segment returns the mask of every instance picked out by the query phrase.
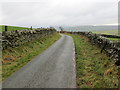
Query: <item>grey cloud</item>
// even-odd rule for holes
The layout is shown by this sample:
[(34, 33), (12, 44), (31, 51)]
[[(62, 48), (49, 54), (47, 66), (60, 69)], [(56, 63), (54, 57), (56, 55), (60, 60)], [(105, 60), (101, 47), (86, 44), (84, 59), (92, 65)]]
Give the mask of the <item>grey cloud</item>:
[(16, 25), (27, 26), (31, 26), (31, 25), (35, 27), (40, 26), (49, 26), (62, 25), (66, 26), (71, 25), (83, 25), (102, 24), (108, 24), (117, 23), (117, 2), (79, 2), (79, 0), (42, 0), (39, 2), (6, 2), (2, 3), (2, 13), (1, 18), (2, 16), (2, 23), (0, 24)]

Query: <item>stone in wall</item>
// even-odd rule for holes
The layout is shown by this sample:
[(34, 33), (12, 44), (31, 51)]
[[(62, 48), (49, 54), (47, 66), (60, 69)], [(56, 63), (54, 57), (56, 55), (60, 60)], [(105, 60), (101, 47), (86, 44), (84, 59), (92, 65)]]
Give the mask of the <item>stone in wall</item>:
[(31, 30), (20, 30), (10, 31), (6, 31), (2, 32), (2, 48), (5, 49), (8, 47), (15, 47), (23, 44), (27, 42), (29, 42), (33, 40), (37, 40), (38, 39), (43, 38), (48, 35), (52, 34), (57, 31), (53, 28), (48, 28), (44, 29), (44, 27), (41, 31), (41, 29)]

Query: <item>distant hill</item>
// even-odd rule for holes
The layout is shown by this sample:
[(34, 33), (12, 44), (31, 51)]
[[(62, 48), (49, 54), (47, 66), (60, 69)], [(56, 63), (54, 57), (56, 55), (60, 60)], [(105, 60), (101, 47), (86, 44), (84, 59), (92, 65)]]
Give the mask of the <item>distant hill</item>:
[[(115, 26), (110, 25), (112, 26), (108, 25), (104, 26), (106, 25), (102, 26), (62, 26), (65, 31), (100, 31), (113, 30), (118, 30), (118, 26), (116, 26), (114, 25)], [(60, 30), (58, 29), (60, 28), (56, 27), (57, 30)]]
[[(90, 31), (94, 33), (100, 33), (107, 34), (120, 35), (120, 33), (118, 33), (118, 26), (117, 25), (113, 25), (109, 26), (111, 25), (108, 25), (104, 26), (106, 25), (102, 26), (92, 26), (88, 25), (90, 26), (63, 26), (61, 27), (65, 30), (63, 31), (72, 31), (76, 32), (81, 31), (83, 32), (86, 31), (84, 32), (88, 31), (86, 32)], [(59, 27), (54, 27), (59, 31), (60, 30)]]

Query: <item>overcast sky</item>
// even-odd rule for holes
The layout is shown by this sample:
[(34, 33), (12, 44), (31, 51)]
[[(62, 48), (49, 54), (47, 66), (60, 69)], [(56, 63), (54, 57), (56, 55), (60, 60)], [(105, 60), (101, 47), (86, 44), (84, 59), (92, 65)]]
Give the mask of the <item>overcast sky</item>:
[(28, 0), (30, 1), (26, 0), (3, 0), (2, 3), (0, 3), (1, 8), (0, 9), (0, 17), (3, 17), (1, 18), (0, 19), (0, 24), (14, 25), (25, 26), (41, 27), (48, 26), (69, 26), (88, 25), (96, 25), (113, 24), (117, 24), (118, 20), (118, 0)]

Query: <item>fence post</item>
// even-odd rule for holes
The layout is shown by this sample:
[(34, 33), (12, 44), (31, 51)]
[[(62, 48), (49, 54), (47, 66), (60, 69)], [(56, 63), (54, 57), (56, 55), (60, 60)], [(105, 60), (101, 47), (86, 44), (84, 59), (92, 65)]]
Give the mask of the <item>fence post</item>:
[(7, 26), (5, 26), (5, 31), (7, 31)]
[(32, 30), (32, 25), (30, 29)]

